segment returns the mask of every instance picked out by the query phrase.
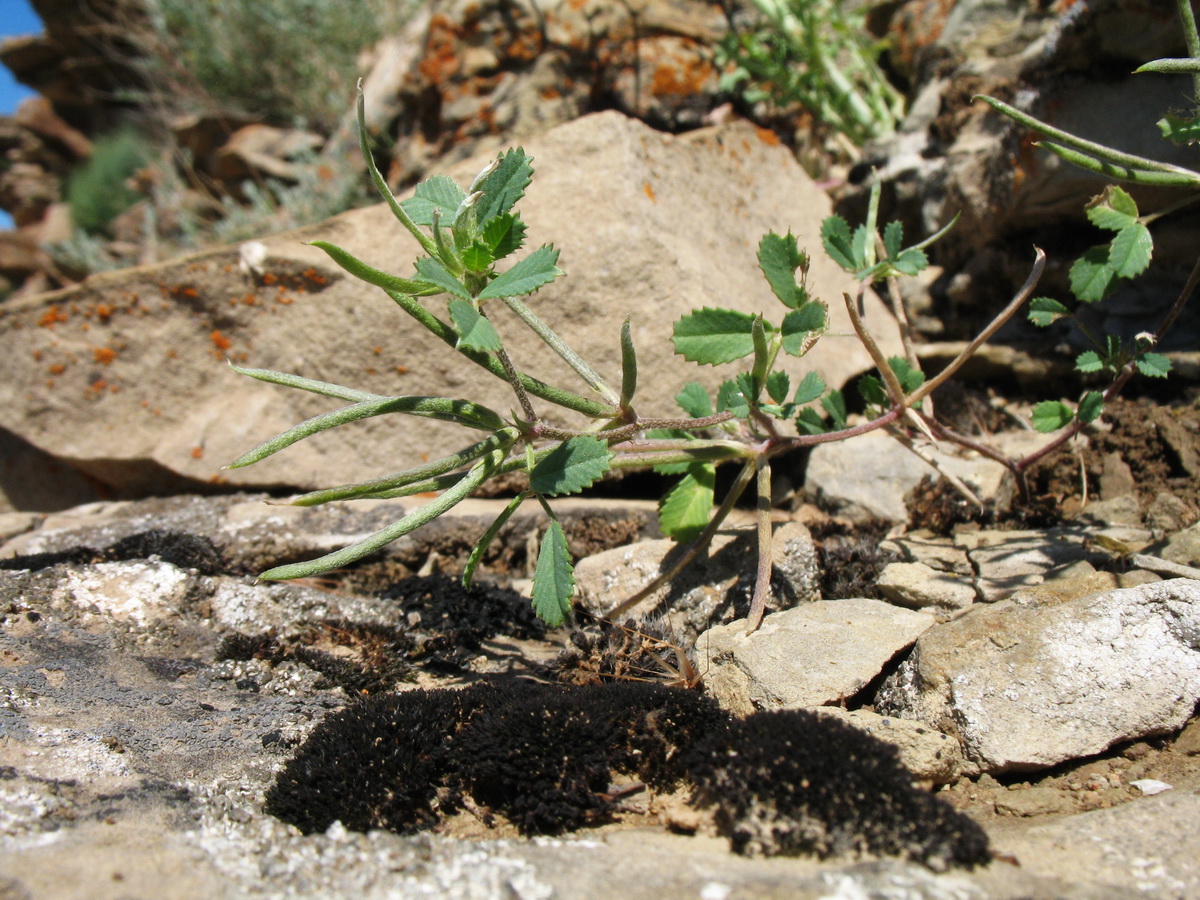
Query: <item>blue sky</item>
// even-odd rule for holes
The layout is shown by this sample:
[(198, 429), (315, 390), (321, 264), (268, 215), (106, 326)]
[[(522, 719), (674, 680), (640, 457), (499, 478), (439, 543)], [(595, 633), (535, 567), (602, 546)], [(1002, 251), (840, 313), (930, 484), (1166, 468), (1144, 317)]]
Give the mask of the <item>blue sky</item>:
[[(13, 35), (37, 33), (42, 31), (42, 22), (32, 8), (27, 0), (0, 0), (0, 39)], [(10, 115), (21, 100), (33, 93), (30, 89), (16, 82), (7, 68), (0, 64), (0, 115)], [(0, 210), (0, 229), (11, 227), (11, 218)]]

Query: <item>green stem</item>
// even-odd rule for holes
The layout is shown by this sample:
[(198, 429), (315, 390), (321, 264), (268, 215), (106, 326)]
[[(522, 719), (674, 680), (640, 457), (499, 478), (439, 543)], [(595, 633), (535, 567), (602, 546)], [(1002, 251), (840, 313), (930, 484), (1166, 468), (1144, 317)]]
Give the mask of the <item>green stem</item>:
[[(1189, 56), (1195, 59), (1200, 58), (1200, 38), (1190, 0), (1177, 0), (1177, 6), (1181, 20)], [(1200, 72), (1192, 72), (1194, 94), (1193, 102), (1200, 103)]]
[(757, 534), (758, 554), (755, 584), (750, 608), (747, 618), (747, 634), (756, 631), (762, 622), (770, 592), (770, 580), (773, 567), (772, 548), (770, 464), (765, 458), (757, 461)]
[[(555, 387), (522, 373), (518, 373), (519, 382), (531, 394), (555, 404), (593, 418), (610, 418), (617, 412), (614, 408), (565, 389)], [(434, 335), (453, 348), (457, 344), (459, 337), (452, 327), (432, 314), (418, 301), (404, 294), (389, 290), (385, 291), (400, 307)], [(498, 378), (507, 380), (503, 365), (493, 354), (463, 348), (457, 351)]]
[(579, 375), (587, 384), (595, 390), (613, 407), (620, 407), (620, 397), (602, 378), (525, 304), (516, 297), (505, 297), (501, 300)]

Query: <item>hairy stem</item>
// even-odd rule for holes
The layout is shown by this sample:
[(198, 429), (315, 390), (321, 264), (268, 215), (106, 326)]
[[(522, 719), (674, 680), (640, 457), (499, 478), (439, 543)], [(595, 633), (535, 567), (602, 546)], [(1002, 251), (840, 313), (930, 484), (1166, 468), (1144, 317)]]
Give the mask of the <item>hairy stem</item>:
[(758, 553), (755, 582), (750, 609), (748, 614), (746, 634), (758, 630), (764, 616), (767, 602), (770, 595), (770, 583), (773, 566), (772, 555), (771, 498), (770, 467), (769, 463), (765, 458), (758, 461), (757, 470), (757, 499), (756, 508)]

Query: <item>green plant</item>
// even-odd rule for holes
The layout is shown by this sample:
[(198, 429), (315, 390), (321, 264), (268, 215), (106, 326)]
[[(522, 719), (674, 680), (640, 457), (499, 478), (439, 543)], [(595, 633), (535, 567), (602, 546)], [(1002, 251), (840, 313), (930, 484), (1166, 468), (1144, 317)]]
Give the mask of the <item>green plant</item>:
[[(991, 96), (978, 96), (990, 106), (1020, 124), (1046, 135), (1038, 145), (1069, 163), (1112, 180), (1141, 185), (1170, 186), (1189, 191), (1186, 197), (1153, 214), (1141, 214), (1131, 194), (1113, 184), (1089, 202), (1086, 215), (1094, 226), (1114, 233), (1109, 242), (1091, 247), (1072, 265), (1069, 286), (1078, 303), (1094, 304), (1110, 296), (1121, 280), (1139, 277), (1151, 263), (1154, 242), (1148, 226), (1158, 219), (1200, 200), (1200, 172), (1118, 150), (1065, 132)], [(1055, 399), (1041, 402), (1033, 409), (1033, 427), (1046, 433), (1062, 429), (1062, 434), (1029, 460), (1030, 465), (1068, 440), (1103, 414), (1104, 404), (1119, 393), (1134, 374), (1164, 379), (1170, 373), (1171, 361), (1153, 350), (1169, 331), (1200, 279), (1200, 258), (1181, 292), (1158, 326), (1124, 342), (1115, 334), (1094, 335), (1069, 307), (1051, 297), (1037, 297), (1030, 304), (1029, 320), (1041, 328), (1070, 317), (1093, 347), (1077, 356), (1075, 369), (1084, 376), (1102, 374), (1111, 380), (1105, 391), (1086, 391), (1075, 408)], [(1195, 92), (1192, 109), (1168, 114), (1157, 123), (1163, 137), (1177, 144), (1194, 144), (1200, 140), (1200, 39), (1190, 0), (1176, 0), (1189, 57), (1181, 59), (1159, 59), (1140, 66), (1136, 72), (1191, 73)]]
[(139, 194), (127, 185), (127, 180), (148, 162), (150, 150), (144, 138), (131, 129), (123, 129), (98, 138), (89, 159), (70, 176), (66, 190), (66, 197), (75, 227), (88, 235), (101, 235), (106, 233), (112, 221), (139, 199)]
[(749, 102), (768, 101), (781, 110), (796, 103), (817, 120), (860, 147), (868, 141), (891, 133), (904, 114), (904, 98), (888, 81), (877, 61), (881, 47), (866, 38), (864, 4), (847, 11), (842, 0), (753, 0), (761, 19), (754, 27), (742, 31), (732, 27), (718, 48), (718, 62), (727, 68), (721, 80), (722, 89), (740, 91)]
[(288, 124), (300, 123), (328, 134), (338, 124), (344, 98), (357, 77), (357, 54), (376, 43), (388, 28), (400, 23), (415, 4), (398, 0), (362, 0), (352, 3), (323, 0), (151, 0), (146, 5), (150, 26), (132, 35), (140, 49), (143, 79), (170, 107), (187, 100), (202, 110), (237, 111)]
[[(1013, 461), (976, 438), (956, 433), (935, 418), (932, 395), (1029, 299), (1045, 265), (1038, 250), (1030, 277), (1007, 307), (942, 371), (927, 380), (905, 334), (905, 356), (886, 358), (859, 313), (866, 289), (882, 282), (902, 323), (906, 320), (897, 279), (917, 274), (928, 265), (924, 249), (955, 223), (916, 245), (906, 246), (899, 222), (878, 226), (879, 184), (872, 189), (866, 222), (854, 228), (838, 215), (824, 220), (820, 240), (827, 255), (858, 280), (858, 289), (842, 298), (855, 334), (877, 367), (858, 387), (866, 406), (865, 421), (850, 422), (845, 397), (811, 372), (796, 383), (777, 364), (781, 354), (802, 358), (826, 330), (827, 308), (806, 286), (810, 261), (792, 234), (767, 233), (758, 244), (758, 264), (781, 308), (771, 317), (722, 308), (696, 309), (673, 324), (673, 351), (702, 366), (748, 361), (748, 367), (722, 383), (714, 399), (697, 383), (686, 384), (675, 398), (684, 414), (677, 418), (642, 418), (634, 406), (639, 371), (628, 320), (621, 327), (622, 373), (615, 388), (562, 341), (521, 299), (558, 278), (557, 251), (547, 243), (499, 273), (495, 264), (522, 249), (526, 228), (514, 208), (533, 176), (529, 157), (520, 149), (507, 151), (483, 170), (466, 191), (444, 175), (424, 181), (404, 203), (394, 198), (370, 156), (359, 93), (360, 142), (373, 182), (397, 218), (424, 250), (409, 278), (388, 274), (325, 241), (313, 242), (349, 273), (381, 289), (420, 325), (511, 387), (520, 409), (507, 417), (472, 400), (432, 396), (384, 396), (268, 370), (233, 368), (254, 378), (347, 401), (349, 405), (301, 423), (241, 456), (231, 467), (250, 465), (308, 436), (367, 417), (395, 413), (436, 418), (482, 432), (483, 437), (450, 456), (390, 476), (306, 493), (292, 501), (302, 507), (337, 500), (399, 497), (440, 490), (441, 496), (366, 539), (314, 560), (272, 568), (260, 576), (268, 580), (305, 577), (354, 562), (441, 515), (493, 477), (524, 471), (529, 487), (516, 495), (483, 535), (465, 565), (464, 580), (469, 585), (490, 543), (523, 502), (537, 501), (551, 520), (539, 552), (532, 588), (534, 610), (550, 625), (569, 618), (575, 578), (565, 536), (549, 500), (586, 489), (613, 469), (650, 467), (680, 477), (659, 504), (662, 532), (689, 544), (673, 566), (608, 614), (615, 617), (657, 589), (703, 551), (749, 485), (756, 487), (758, 557), (748, 622), (752, 631), (762, 620), (770, 590), (770, 483), (772, 458), (793, 450), (886, 429), (919, 455), (923, 439), (954, 442), (1000, 461), (1014, 476), (1022, 499), (1030, 499), (1025, 470), (1046, 451)], [(488, 314), (496, 304), (504, 304), (582, 379), (589, 396), (543, 382), (520, 370)], [(537, 410), (541, 403), (556, 405), (586, 420), (575, 429), (553, 426)], [(725, 462), (739, 465), (733, 484), (715, 509), (715, 467)], [(445, 296), (445, 319), (427, 305), (435, 296)], [(950, 479), (960, 491), (982, 506), (966, 484)]]

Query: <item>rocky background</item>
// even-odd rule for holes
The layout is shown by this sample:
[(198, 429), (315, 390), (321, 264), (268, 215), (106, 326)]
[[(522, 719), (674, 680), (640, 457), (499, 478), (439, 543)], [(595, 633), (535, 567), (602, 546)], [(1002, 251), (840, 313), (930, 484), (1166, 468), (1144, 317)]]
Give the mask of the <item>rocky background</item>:
[[(962, 217), (909, 297), (924, 361), (943, 365), (1025, 278), (1035, 244), (1052, 260), (1039, 292), (1064, 297), (1068, 265), (1093, 242), (1082, 206), (1103, 184), (1036, 150), (1025, 133), (970, 99), (990, 92), (1095, 140), (1195, 167), (1194, 147), (1171, 151), (1152, 124), (1190, 83), (1127, 74), (1143, 60), (1185, 53), (1170, 3), (905, 0), (872, 6), (868, 24), (887, 43), (886, 70), (909, 104), (896, 133), (854, 149), (802, 111), (751, 103), (722, 87), (713, 47), (751, 11), (698, 0), (382, 3), (382, 28), (331, 89), (345, 101), (299, 113), (216, 100), (135, 2), (36, 2), (46, 34), (6, 41), (0, 60), (40, 94), (0, 124), (0, 201), (16, 225), (0, 242), (0, 897), (380, 896), (521, 897), (781, 896), (1050, 897), (1199, 896), (1200, 648), (1200, 430), (1196, 309), (1187, 311), (1163, 348), (1177, 365), (1169, 387), (1111, 405), (1109, 424), (1038, 471), (1039, 514), (1007, 514), (1012, 488), (999, 464), (938, 449), (940, 463), (989, 502), (981, 516), (932, 481), (933, 469), (882, 434), (820, 449), (777, 467), (774, 606), (759, 632), (745, 636), (747, 536), (732, 523), (702, 562), (634, 610), (666, 623), (709, 693), (731, 712), (818, 708), (892, 743), (920, 783), (986, 827), (996, 860), (980, 869), (939, 873), (903, 860), (746, 858), (729, 853), (726, 826), (651, 791), (613, 804), (607, 825), (563, 839), (527, 841), (483, 811), (413, 837), (341, 828), (303, 837), (264, 812), (264, 796), (280, 769), (329, 712), (390, 690), (535, 674), (573, 645), (575, 680), (649, 676), (603, 654), (612, 634), (550, 635), (529, 615), (527, 570), (545, 520), (518, 515), (489, 559), (486, 591), (464, 596), (453, 578), (499, 500), (475, 500), (357, 567), (302, 584), (257, 585), (254, 572), (336, 548), (401, 516), (408, 500), (298, 510), (269, 503), (291, 492), (392, 472), (458, 446), (451, 431), (361, 422), (352, 437), (307, 441), (252, 469), (220, 470), (248, 447), (325, 407), (230, 373), (224, 359), (389, 393), (460, 392), (508, 404), (507, 388), (469, 380), (447, 349), (412, 333), (386, 299), (353, 282), (304, 240), (327, 238), (380, 267), (402, 272), (413, 254), (386, 209), (368, 203), (349, 110), (355, 76), (363, 76), (376, 155), (398, 193), (436, 171), (467, 179), (501, 148), (521, 143), (535, 159), (536, 179), (521, 207), (534, 241), (554, 241), (569, 276), (536, 296), (549, 322), (604, 372), (619, 367), (616, 325), (631, 312), (646, 384), (671, 386), (721, 380), (655, 352), (681, 313), (709, 303), (755, 310), (773, 302), (752, 257), (762, 233), (790, 229), (812, 250), (829, 211), (861, 215), (870, 168), (886, 172), (883, 216), (900, 217), (910, 238)], [(674, 546), (655, 530), (655, 480), (628, 478), (564, 510), (584, 608), (602, 616), (671, 561)], [(1039, 443), (1013, 424), (1036, 398), (1076, 396), (1069, 330), (1047, 336), (1015, 323), (942, 400), (941, 409), (1015, 454)], [(1134, 335), (1171, 303), (1193, 263), (1193, 217), (1156, 224), (1155, 268), (1092, 311), (1095, 327)], [(108, 177), (122, 208), (99, 229), (84, 229), (71, 183), (126, 125), (138, 135), (133, 167)], [(870, 367), (858, 345), (830, 337), (797, 367), (842, 386)], [(841, 270), (816, 257), (809, 284), (827, 300), (852, 287)], [(890, 354), (900, 345), (891, 313), (871, 294), (866, 318)], [(677, 665), (648, 677), (689, 685), (688, 666)], [(1149, 190), (1135, 195), (1145, 211), (1174, 199)]]

